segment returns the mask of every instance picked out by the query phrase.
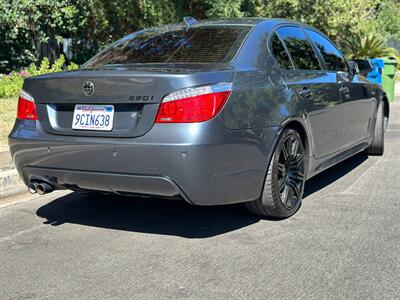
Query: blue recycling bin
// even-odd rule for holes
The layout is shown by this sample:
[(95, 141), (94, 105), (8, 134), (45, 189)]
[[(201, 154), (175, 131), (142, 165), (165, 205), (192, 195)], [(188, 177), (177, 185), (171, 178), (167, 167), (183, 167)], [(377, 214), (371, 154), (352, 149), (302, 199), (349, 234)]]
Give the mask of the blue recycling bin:
[(380, 85), (382, 85), (382, 70), (384, 67), (384, 60), (379, 58), (375, 58), (371, 60), (372, 66), (373, 64), (373, 69), (372, 71), (368, 73), (367, 78), (369, 80)]

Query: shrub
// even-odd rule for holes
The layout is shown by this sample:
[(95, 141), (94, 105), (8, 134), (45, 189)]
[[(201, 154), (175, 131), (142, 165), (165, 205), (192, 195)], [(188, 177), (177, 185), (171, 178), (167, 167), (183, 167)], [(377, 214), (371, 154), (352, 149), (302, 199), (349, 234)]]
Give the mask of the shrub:
[(372, 58), (382, 57), (389, 56), (397, 56), (398, 54), (397, 50), (393, 48), (387, 47), (383, 38), (377, 35), (369, 34), (371, 35), (364, 35), (360, 33), (356, 34), (350, 34), (345, 37), (340, 41), (340, 45), (347, 57), (351, 59)]
[(23, 85), (24, 80), (26, 77), (33, 76), (56, 72), (74, 70), (78, 68), (79, 66), (73, 63), (65, 66), (65, 59), (62, 54), (55, 62), (55, 63), (51, 65), (48, 59), (44, 58), (39, 66), (32, 64), (27, 68), (20, 71), (21, 72), (14, 71), (7, 75), (0, 75), (0, 97), (9, 97), (18, 95)]

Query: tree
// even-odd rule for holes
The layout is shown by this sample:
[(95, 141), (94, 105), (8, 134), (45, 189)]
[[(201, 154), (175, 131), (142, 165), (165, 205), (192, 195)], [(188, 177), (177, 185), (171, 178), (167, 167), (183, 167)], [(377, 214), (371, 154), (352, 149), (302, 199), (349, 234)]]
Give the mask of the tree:
[(337, 41), (348, 33), (360, 32), (360, 21), (366, 18), (370, 13), (370, 9), (377, 0), (327, 0), (323, 1), (317, 0), (248, 0), (246, 4), (253, 12), (253, 15), (259, 17), (282, 18), (287, 18), (306, 23), (319, 29)]
[(390, 37), (400, 39), (400, 5), (397, 0), (239, 0), (56, 0), (0, 0), (0, 73), (28, 65), (32, 62), (38, 62), (43, 57), (48, 57), (52, 62), (60, 53), (60, 40), (68, 37), (73, 39), (73, 61), (81, 64), (105, 46), (127, 34), (140, 29), (172, 23), (181, 22), (183, 17), (189, 15), (198, 19), (242, 17), (287, 18), (304, 22), (319, 29), (338, 42), (345, 37), (353, 34), (374, 32), (386, 39)]
[(209, 7), (206, 12), (207, 17), (214, 18), (226, 18), (243, 17), (245, 13), (242, 9), (243, 4), (244, 0), (209, 0), (204, 3), (209, 5)]
[(105, 46), (127, 34), (131, 33), (140, 29), (172, 23), (177, 21), (175, 1), (161, 0), (112, 0), (108, 1), (100, 0), (81, 0), (76, 2), (77, 15), (80, 16), (75, 19), (78, 29), (75, 35), (74, 44), (74, 61), (81, 64)]
[(365, 33), (375, 33), (379, 35), (386, 40), (392, 38), (396, 39), (400, 39), (400, 2), (393, 0), (379, 0), (374, 2), (375, 3), (369, 15), (366, 19), (362, 20), (362, 26), (361, 31)]
[(0, 70), (8, 70), (13, 67), (26, 65), (33, 61), (37, 61), (44, 57), (48, 57), (53, 61), (57, 59), (60, 54), (59, 43), (63, 36), (71, 35), (76, 29), (74, 20), (77, 10), (70, 0), (60, 0), (56, 1), (48, 0), (0, 0), (0, 35), (1, 45), (0, 60), (2, 63)]

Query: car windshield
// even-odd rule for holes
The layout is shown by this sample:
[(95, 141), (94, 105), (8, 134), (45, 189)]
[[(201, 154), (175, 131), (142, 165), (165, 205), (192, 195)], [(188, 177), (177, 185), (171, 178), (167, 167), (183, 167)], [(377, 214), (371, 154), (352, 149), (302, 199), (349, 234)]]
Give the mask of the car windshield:
[(167, 63), (224, 63), (228, 62), (233, 58), (240, 46), (244, 38), (251, 28), (250, 26), (203, 26), (190, 28), (182, 27), (166, 30), (154, 30), (142, 31), (128, 36), (118, 41), (88, 61), (83, 67), (86, 68), (96, 68), (109, 65), (142, 64)]

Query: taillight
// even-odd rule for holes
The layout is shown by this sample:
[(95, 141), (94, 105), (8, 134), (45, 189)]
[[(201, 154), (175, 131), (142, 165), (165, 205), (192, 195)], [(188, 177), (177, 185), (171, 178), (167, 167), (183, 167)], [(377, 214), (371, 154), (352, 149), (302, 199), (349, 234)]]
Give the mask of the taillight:
[(28, 120), (37, 120), (37, 115), (36, 108), (33, 97), (26, 92), (25, 91), (21, 91), (18, 102), (17, 118), (19, 119)]
[(160, 106), (155, 123), (189, 123), (206, 121), (217, 115), (221, 110), (228, 98), (231, 92), (231, 83), (219, 83), (217, 84), (183, 89), (171, 93), (164, 97)]

